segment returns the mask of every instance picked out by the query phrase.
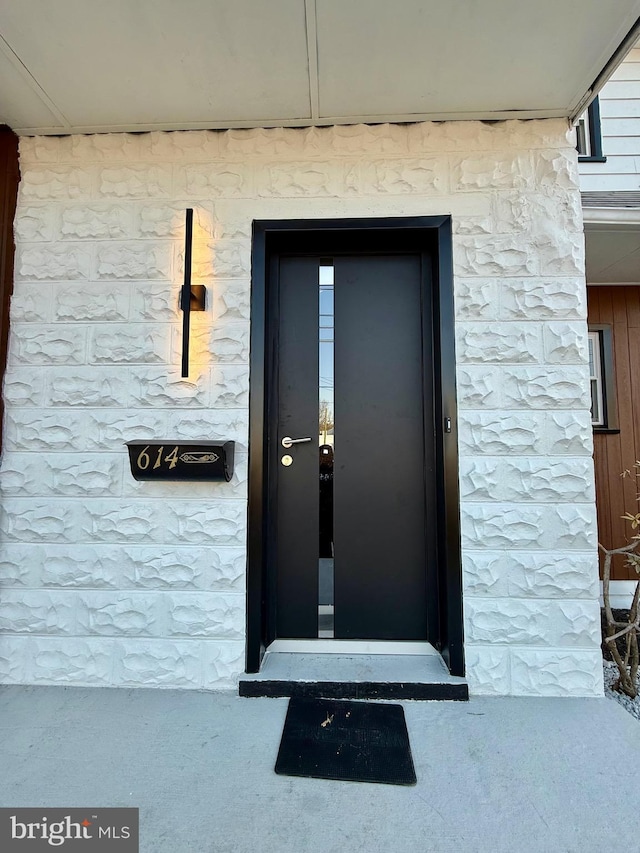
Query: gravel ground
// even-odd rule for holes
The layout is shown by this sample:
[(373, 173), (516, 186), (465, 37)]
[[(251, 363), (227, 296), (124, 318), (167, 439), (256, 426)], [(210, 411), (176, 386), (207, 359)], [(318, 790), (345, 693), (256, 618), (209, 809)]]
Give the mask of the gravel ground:
[(603, 660), (604, 673), (605, 695), (613, 699), (623, 706), (628, 712), (638, 719), (640, 719), (640, 694), (633, 700), (624, 694), (616, 691), (612, 690), (611, 686), (618, 677), (618, 668), (614, 662)]

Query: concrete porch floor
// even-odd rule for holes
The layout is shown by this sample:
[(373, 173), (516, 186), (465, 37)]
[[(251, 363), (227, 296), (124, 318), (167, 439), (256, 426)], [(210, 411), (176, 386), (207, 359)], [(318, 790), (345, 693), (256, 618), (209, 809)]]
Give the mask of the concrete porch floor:
[(278, 776), (273, 772), (288, 699), (242, 699), (233, 694), (152, 690), (0, 686), (0, 806), (136, 806), (140, 808), (141, 853), (343, 853), (349, 851), (404, 853), (593, 853), (610, 849), (638, 850), (640, 837), (635, 769), (640, 763), (640, 723), (609, 699), (473, 698), (468, 702), (403, 702), (419, 784), (412, 788)]

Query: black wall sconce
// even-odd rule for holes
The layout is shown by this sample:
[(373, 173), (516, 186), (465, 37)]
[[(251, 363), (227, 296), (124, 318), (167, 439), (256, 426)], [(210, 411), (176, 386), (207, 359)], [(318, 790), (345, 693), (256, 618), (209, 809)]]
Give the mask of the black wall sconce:
[(193, 209), (189, 207), (186, 211), (185, 245), (184, 262), (184, 281), (180, 296), (180, 307), (183, 313), (182, 377), (187, 377), (189, 372), (190, 315), (192, 311), (204, 311), (206, 289), (204, 285), (191, 285), (192, 247), (193, 217)]

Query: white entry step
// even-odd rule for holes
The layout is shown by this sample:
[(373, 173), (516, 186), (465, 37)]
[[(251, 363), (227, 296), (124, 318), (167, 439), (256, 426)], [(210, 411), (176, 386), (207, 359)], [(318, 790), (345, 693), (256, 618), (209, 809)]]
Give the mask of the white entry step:
[(239, 683), (239, 695), (246, 697), (284, 697), (295, 696), (308, 698), (413, 700), (468, 700), (468, 685), (464, 678), (451, 676), (439, 654), (314, 654), (294, 652), (268, 651), (265, 655), (260, 673), (241, 675)]

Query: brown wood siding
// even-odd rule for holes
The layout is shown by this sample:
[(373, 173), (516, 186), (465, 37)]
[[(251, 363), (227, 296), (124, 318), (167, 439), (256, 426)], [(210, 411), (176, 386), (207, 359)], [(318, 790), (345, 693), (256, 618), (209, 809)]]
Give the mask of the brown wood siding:
[[(612, 338), (615, 391), (620, 433), (594, 433), (594, 453), (599, 541), (607, 548), (619, 547), (630, 542), (633, 534), (630, 524), (621, 518), (624, 513), (640, 511), (640, 505), (637, 500), (636, 485), (640, 486), (640, 479), (636, 479), (635, 461), (640, 459), (640, 285), (615, 287), (603, 286), (591, 286), (587, 288), (588, 300), (588, 319), (590, 324), (606, 324), (612, 326)], [(637, 575), (633, 569), (626, 566), (622, 558), (613, 564), (612, 577), (617, 580), (637, 579)], [(623, 471), (631, 471), (630, 476), (622, 477)]]
[[(13, 291), (14, 251), (13, 224), (15, 215), (19, 177), (18, 152), (18, 138), (8, 127), (0, 125), (0, 386), (4, 375), (6, 364), (9, 327), (9, 303)], [(0, 425), (3, 417), (3, 402), (0, 394)], [(0, 426), (0, 451), (2, 447), (2, 434)]]

